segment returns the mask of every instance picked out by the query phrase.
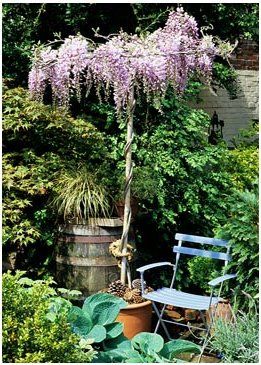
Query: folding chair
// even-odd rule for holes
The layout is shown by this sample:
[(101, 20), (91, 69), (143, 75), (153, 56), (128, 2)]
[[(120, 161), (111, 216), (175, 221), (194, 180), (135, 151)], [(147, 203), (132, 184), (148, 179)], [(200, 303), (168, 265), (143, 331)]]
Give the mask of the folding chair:
[[(169, 262), (160, 262), (144, 266), (137, 269), (141, 276), (142, 294), (143, 298), (151, 301), (154, 309), (158, 317), (158, 321), (154, 332), (157, 333), (160, 323), (162, 326), (168, 339), (171, 339), (169, 332), (165, 323), (177, 324), (177, 325), (206, 331), (206, 337), (203, 346), (202, 354), (212, 325), (216, 307), (219, 301), (221, 300), (220, 295), (222, 289), (222, 285), (225, 280), (231, 279), (236, 277), (236, 274), (226, 274), (210, 281), (211, 292), (210, 296), (207, 296), (192, 294), (176, 290), (174, 287), (178, 264), (181, 254), (210, 258), (224, 261), (224, 270), (231, 258), (229, 251), (228, 241), (214, 238), (182, 234), (177, 233), (174, 238), (178, 241), (178, 245), (173, 247), (173, 250), (176, 254), (176, 261), (174, 265)], [(165, 265), (173, 266), (173, 277), (169, 288), (163, 287), (154, 291), (146, 293), (144, 281), (144, 271)], [(180, 323), (172, 320), (163, 319), (164, 312), (167, 305), (197, 310), (199, 311), (204, 324), (205, 328), (198, 327)], [(215, 246), (225, 249), (226, 252), (219, 252), (187, 247), (182, 246), (182, 242), (187, 242)], [(204, 315), (211, 306), (214, 306), (214, 311), (210, 311), (210, 324), (208, 325)], [(214, 293), (214, 288), (221, 283), (217, 297)], [(161, 311), (157, 308), (156, 303), (160, 303), (164, 306)]]

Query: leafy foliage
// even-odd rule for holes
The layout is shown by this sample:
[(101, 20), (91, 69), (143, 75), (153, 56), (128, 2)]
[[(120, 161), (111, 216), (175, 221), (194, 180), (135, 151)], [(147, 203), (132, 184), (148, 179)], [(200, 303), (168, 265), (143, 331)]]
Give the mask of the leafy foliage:
[(188, 270), (190, 275), (190, 279), (194, 286), (197, 286), (207, 292), (211, 291), (211, 287), (208, 284), (209, 281), (219, 276), (220, 275), (219, 266), (217, 262), (215, 262), (219, 260), (215, 260), (201, 257), (195, 257), (190, 260), (188, 260)]
[(81, 309), (75, 306), (72, 307), (69, 313), (69, 320), (72, 326), (73, 331), (85, 339), (93, 339), (94, 343), (99, 343), (105, 340), (110, 341), (108, 340), (116, 338), (121, 335), (122, 335), (123, 325), (114, 321), (119, 313), (120, 309), (126, 307), (127, 303), (122, 299), (110, 294), (105, 293), (103, 294), (95, 294), (89, 297), (87, 297)]
[(73, 331), (84, 339), (93, 342), (98, 349), (100, 350), (94, 362), (174, 362), (176, 356), (182, 352), (200, 352), (200, 347), (188, 341), (176, 340), (178, 341), (171, 341), (165, 344), (163, 339), (160, 335), (142, 332), (135, 336), (131, 341), (123, 336), (123, 323), (114, 322), (121, 308), (125, 308), (128, 304), (122, 299), (107, 293), (98, 293), (86, 298), (82, 308), (76, 307), (71, 307), (68, 318), (72, 326)]
[[(231, 272), (236, 272), (238, 284), (237, 291), (242, 290), (252, 296), (256, 295), (258, 292), (259, 255), (258, 236), (258, 199), (257, 186), (254, 186), (251, 191), (237, 192), (229, 199), (231, 215), (226, 224), (217, 230), (218, 236), (229, 240), (231, 247), (232, 260), (229, 264), (229, 268), (231, 268)], [(238, 297), (241, 307), (245, 307), (245, 301), (242, 297)]]
[[(146, 166), (160, 177), (156, 194), (156, 204), (154, 204), (152, 216), (158, 226), (168, 232), (171, 225), (171, 230), (181, 228), (181, 221), (189, 221), (192, 226), (204, 226), (202, 233), (208, 234), (218, 221), (224, 219), (224, 206), (222, 198), (229, 190), (230, 186), (227, 172), (222, 168), (222, 164), (227, 158), (227, 148), (221, 145), (215, 146), (208, 145), (206, 138), (206, 131), (209, 121), (208, 115), (204, 111), (191, 109), (184, 100), (180, 100), (174, 94), (169, 93), (164, 101), (162, 109), (163, 115), (154, 115), (151, 110), (150, 123), (144, 123), (144, 127), (140, 129), (134, 158), (136, 158), (138, 166)], [(141, 111), (139, 118), (145, 118)]]
[(231, 175), (231, 178), (236, 189), (242, 191), (245, 189), (251, 189), (253, 182), (257, 180), (258, 176), (258, 156), (259, 152), (258, 147), (258, 127), (257, 123), (254, 123), (247, 128), (240, 131), (239, 135), (232, 140), (235, 147), (234, 149), (230, 151), (230, 159), (229, 157), (227, 168)]
[(258, 312), (254, 313), (239, 313), (236, 317), (236, 323), (230, 323), (220, 320), (222, 319), (217, 320), (214, 326), (214, 334), (210, 341), (210, 345), (213, 350), (220, 353), (222, 357), (222, 362), (229, 363), (259, 363), (259, 325), (258, 327), (259, 319)]
[(70, 302), (58, 296), (55, 290), (51, 286), (52, 282), (51, 278), (45, 281), (41, 280), (34, 281), (28, 278), (22, 276), (24, 272), (17, 272), (14, 276), (9, 273), (3, 275), (3, 291), (2, 295), (3, 305), (3, 361), (8, 363), (15, 362), (19, 363), (32, 362), (91, 362), (95, 354), (91, 346), (83, 348), (82, 344), (79, 343), (80, 339), (77, 335), (73, 334), (67, 319), (68, 311), (71, 306)]
[(179, 354), (187, 352), (200, 353), (200, 347), (192, 342), (184, 340), (173, 340), (164, 344), (164, 340), (160, 335), (151, 333), (142, 332), (133, 337), (131, 341), (124, 342), (116, 349), (112, 349), (99, 354), (98, 360), (104, 362), (118, 362), (120, 361), (126, 363), (168, 363), (181, 362), (178, 360)]
[(219, 62), (215, 62), (213, 66), (213, 77), (214, 81), (212, 82), (212, 86), (215, 90), (218, 87), (225, 88), (228, 92), (229, 95), (231, 99), (235, 99), (239, 90), (239, 88), (237, 82), (237, 75), (236, 71), (224, 63)]
[[(92, 124), (82, 119), (74, 119), (64, 112), (55, 110), (48, 106), (34, 102), (30, 99), (27, 91), (21, 88), (9, 89), (4, 86), (3, 99), (3, 205), (3, 243), (11, 249), (25, 247), (25, 256), (22, 261), (27, 267), (38, 262), (41, 267), (47, 258), (47, 266), (51, 257), (51, 250), (55, 237), (55, 212), (49, 207), (49, 200), (55, 186), (55, 180), (62, 171), (70, 170), (83, 163), (91, 169), (99, 170), (106, 155), (103, 136)], [(37, 242), (37, 249), (32, 248)], [(32, 247), (27, 249), (26, 246)]]
[(52, 205), (59, 215), (63, 217), (65, 220), (70, 217), (77, 217), (81, 219), (83, 218), (87, 220), (91, 217), (95, 218), (99, 216), (108, 216), (109, 205), (108, 198), (106, 195), (106, 189), (97, 182), (97, 177), (89, 172), (85, 166), (76, 171), (75, 170), (69, 171), (62, 171), (59, 177), (54, 182), (54, 198), (52, 201)]

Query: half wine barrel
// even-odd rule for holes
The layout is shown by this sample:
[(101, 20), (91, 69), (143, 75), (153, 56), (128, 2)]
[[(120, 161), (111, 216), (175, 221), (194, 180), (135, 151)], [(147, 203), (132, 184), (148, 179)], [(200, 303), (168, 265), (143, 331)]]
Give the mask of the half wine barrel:
[(100, 290), (106, 288), (113, 281), (119, 279), (120, 275), (120, 270), (117, 264), (117, 260), (109, 253), (109, 245), (114, 241), (120, 239), (122, 233), (123, 225), (122, 220), (118, 218), (98, 219), (94, 221), (92, 225), (76, 224), (68, 224), (60, 227), (60, 232), (58, 240), (56, 258), (56, 280), (59, 286), (69, 289), (74, 289), (79, 290), (83, 293), (83, 297), (96, 293)]

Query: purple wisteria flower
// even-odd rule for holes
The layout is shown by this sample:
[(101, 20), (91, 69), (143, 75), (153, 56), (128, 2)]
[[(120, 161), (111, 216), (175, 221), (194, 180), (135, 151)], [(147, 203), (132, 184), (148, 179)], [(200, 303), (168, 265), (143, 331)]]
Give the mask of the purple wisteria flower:
[(41, 100), (47, 84), (51, 85), (54, 102), (61, 106), (69, 107), (71, 94), (75, 94), (80, 101), (81, 95), (81, 89), (83, 84), (88, 90), (93, 84), (98, 92), (102, 89), (107, 94), (113, 92), (115, 104), (118, 112), (128, 105), (131, 88), (141, 89), (149, 97), (162, 98), (170, 84), (179, 93), (183, 92), (190, 76), (196, 72), (207, 80), (211, 77), (213, 59), (217, 53), (217, 49), (214, 44), (211, 36), (200, 38), (198, 26), (194, 18), (186, 13), (179, 7), (175, 12), (171, 12), (164, 27), (159, 29), (145, 37), (131, 36), (122, 32), (95, 48), (83, 37), (79, 35), (70, 37), (65, 40), (58, 50), (53, 50), (49, 47), (43, 49), (38, 53), (29, 75), (29, 88), (33, 98)]

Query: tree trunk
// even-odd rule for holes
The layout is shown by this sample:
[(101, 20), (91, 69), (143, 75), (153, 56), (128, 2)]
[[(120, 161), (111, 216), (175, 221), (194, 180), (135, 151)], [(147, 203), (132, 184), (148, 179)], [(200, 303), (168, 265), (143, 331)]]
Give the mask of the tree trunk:
[[(131, 191), (130, 186), (132, 178), (132, 169), (133, 171), (132, 162), (132, 150), (131, 146), (133, 139), (133, 116), (135, 104), (134, 93), (134, 88), (132, 88), (130, 92), (128, 107), (127, 135), (127, 137), (124, 154), (125, 154), (126, 167), (125, 168), (125, 184), (124, 197), (125, 203), (124, 210), (123, 229), (123, 233), (121, 239), (121, 250), (124, 255), (127, 251), (128, 235), (130, 226), (131, 218), (131, 205), (130, 207)], [(123, 256), (121, 266), (121, 280), (124, 285), (126, 282), (126, 276), (128, 268), (127, 258)], [(129, 288), (131, 285), (130, 272), (128, 278), (128, 282)]]

